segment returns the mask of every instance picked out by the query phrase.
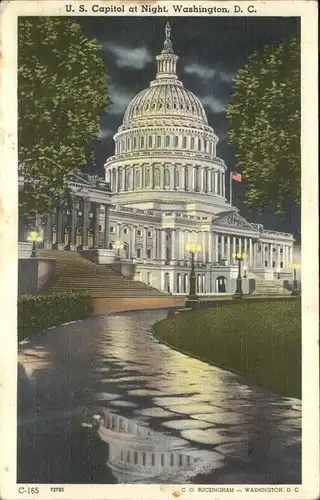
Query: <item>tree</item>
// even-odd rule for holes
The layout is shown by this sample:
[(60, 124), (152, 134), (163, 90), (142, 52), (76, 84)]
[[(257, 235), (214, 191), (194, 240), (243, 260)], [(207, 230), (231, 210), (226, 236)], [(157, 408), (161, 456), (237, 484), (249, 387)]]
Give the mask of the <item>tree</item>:
[(300, 47), (298, 41), (293, 39), (288, 42), (266, 46), (260, 54), (255, 53), (250, 57), (247, 65), (239, 71), (234, 80), (235, 91), (232, 96), (227, 112), (227, 116), (230, 121), (229, 140), (235, 144), (237, 164), (242, 171), (244, 179), (247, 184), (246, 195), (246, 201), (253, 209), (261, 209), (274, 202), (277, 214), (283, 214), (288, 201), (293, 200), (300, 203), (300, 177), (301, 173), (300, 132)]
[(66, 176), (80, 166), (85, 160), (85, 147), (89, 139), (97, 137), (99, 130), (99, 117), (109, 103), (106, 69), (101, 54), (101, 47), (96, 39), (86, 37), (79, 23), (70, 18), (58, 17), (20, 17), (18, 27), (18, 153), (19, 169), (24, 178), (24, 185), (20, 192), (19, 201), (21, 213), (29, 215), (36, 212), (47, 213), (60, 195), (64, 195), (66, 190)]

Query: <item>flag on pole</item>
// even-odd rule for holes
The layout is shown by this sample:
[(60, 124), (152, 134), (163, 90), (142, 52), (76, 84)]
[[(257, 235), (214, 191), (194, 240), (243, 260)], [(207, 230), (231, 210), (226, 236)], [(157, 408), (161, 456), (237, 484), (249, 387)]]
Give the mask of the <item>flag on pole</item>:
[(242, 175), (239, 173), (232, 171), (230, 171), (230, 204), (232, 207), (232, 181), (235, 180), (237, 182), (241, 182), (242, 180)]
[(232, 179), (236, 181), (237, 182), (241, 182), (242, 180), (242, 175), (240, 173), (232, 172)]

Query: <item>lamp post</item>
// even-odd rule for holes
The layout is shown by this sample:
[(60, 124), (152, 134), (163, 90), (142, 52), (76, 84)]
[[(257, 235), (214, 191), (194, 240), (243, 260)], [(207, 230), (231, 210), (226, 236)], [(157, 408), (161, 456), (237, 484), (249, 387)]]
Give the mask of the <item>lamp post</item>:
[(232, 256), (238, 263), (238, 275), (236, 281), (236, 291), (234, 295), (232, 296), (235, 298), (244, 298), (242, 287), (241, 266), (241, 262), (248, 257), (246, 253), (237, 252), (233, 252)]
[(299, 295), (297, 279), (297, 269), (301, 268), (300, 267), (300, 264), (296, 263), (293, 263), (288, 266), (291, 268), (293, 268), (293, 288), (292, 295)]
[(118, 239), (114, 242), (113, 247), (113, 248), (117, 250), (118, 251), (117, 258), (119, 261), (120, 259), (120, 250), (123, 250), (124, 246), (124, 242), (123, 244), (122, 240)]
[(42, 241), (42, 239), (40, 233), (36, 230), (34, 230), (30, 232), (28, 237), (27, 239), (28, 241), (32, 241), (32, 251), (31, 256), (32, 258), (36, 258), (37, 257), (36, 246), (36, 242), (38, 242)]
[(199, 298), (196, 292), (196, 285), (195, 262), (195, 253), (200, 251), (201, 250), (201, 246), (197, 243), (189, 243), (186, 245), (186, 249), (191, 255), (191, 267), (190, 280), (189, 295), (186, 300), (186, 307), (190, 306), (193, 307), (199, 302)]
[(277, 269), (277, 279), (280, 280), (280, 274), (281, 270), (279, 266)]

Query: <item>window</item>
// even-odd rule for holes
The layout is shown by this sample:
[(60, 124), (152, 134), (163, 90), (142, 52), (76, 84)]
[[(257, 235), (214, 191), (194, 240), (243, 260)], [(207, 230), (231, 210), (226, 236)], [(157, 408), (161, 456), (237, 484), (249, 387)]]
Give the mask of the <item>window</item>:
[(150, 168), (149, 170), (149, 167), (146, 171), (146, 186), (150, 186), (151, 182)]
[(157, 144), (156, 142), (157, 147), (161, 147), (161, 136), (157, 136)]
[(153, 467), (155, 464), (155, 456), (153, 452), (152, 454), (151, 459), (151, 463)]
[(149, 148), (152, 148), (152, 136), (149, 136), (148, 140), (148, 144)]
[(171, 453), (170, 458), (170, 465), (173, 466), (174, 464), (174, 454)]
[(200, 152), (201, 148), (201, 140), (199, 137), (198, 142), (198, 149)]
[(134, 464), (137, 464), (138, 462), (138, 452), (135, 452), (134, 455)]
[(283, 268), (284, 267), (283, 262), (280, 262), (280, 268)]
[(175, 137), (174, 143), (175, 147), (178, 147), (179, 142), (179, 138), (180, 137), (176, 136)]
[(274, 260), (272, 263), (272, 267), (275, 268), (276, 267), (276, 263)]
[(115, 233), (115, 230), (114, 226), (110, 226), (109, 232), (113, 234)]
[(137, 235), (140, 236), (142, 235), (142, 231), (141, 230), (137, 230)]
[(137, 140), (135, 136), (133, 139), (133, 149), (136, 149), (137, 147)]
[(191, 138), (191, 142), (190, 147), (192, 149), (194, 149), (194, 138)]
[(269, 262), (265, 261), (265, 267), (268, 267), (268, 263)]
[(154, 173), (154, 182), (155, 186), (159, 187), (160, 185), (160, 172), (159, 168), (155, 168)]
[(131, 149), (130, 148), (131, 143), (130, 138), (127, 138), (127, 150)]
[(147, 231), (149, 232), (147, 233), (149, 238), (153, 237), (152, 236), (152, 232), (151, 231)]
[(129, 232), (128, 231), (126, 227), (123, 231), (123, 232), (125, 235)]
[(164, 454), (161, 454), (161, 466), (164, 466)]
[(145, 465), (146, 465), (146, 453), (143, 453), (142, 456), (142, 464)]
[(167, 148), (168, 147), (170, 146), (170, 136), (166, 136), (165, 144)]
[(209, 152), (208, 149), (209, 149), (208, 146), (208, 142), (206, 139), (205, 144), (205, 152)]
[(151, 259), (152, 257), (151, 253), (151, 249), (148, 249), (147, 252), (147, 259)]
[(187, 146), (187, 138), (185, 137), (183, 137), (183, 148), (185, 149)]
[(127, 462), (130, 462), (130, 451), (128, 451), (127, 454)]
[(184, 174), (184, 178), (185, 190), (189, 189), (188, 188), (188, 172), (187, 167), (185, 167)]
[(124, 458), (124, 453), (122, 449), (121, 451), (121, 460), (125, 459)]
[(144, 148), (144, 137), (141, 137), (140, 140), (140, 147), (143, 148)]
[(137, 250), (137, 258), (140, 259), (141, 257), (141, 250), (139, 247)]
[(164, 175), (165, 185), (165, 186), (169, 186), (170, 184), (170, 174), (169, 169), (165, 169)]

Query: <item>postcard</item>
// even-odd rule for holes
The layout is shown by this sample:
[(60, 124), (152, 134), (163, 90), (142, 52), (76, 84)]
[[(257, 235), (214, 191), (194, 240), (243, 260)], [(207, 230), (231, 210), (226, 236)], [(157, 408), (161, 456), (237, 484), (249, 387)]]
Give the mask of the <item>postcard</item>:
[(317, 4), (313, 1), (154, 1), (11, 1), (0, 4), (2, 66), (1, 71), (1, 216), (0, 220), (1, 290), (1, 499), (81, 499), (140, 500), (253, 498), (258, 499), (311, 499), (319, 497), (318, 234)]

